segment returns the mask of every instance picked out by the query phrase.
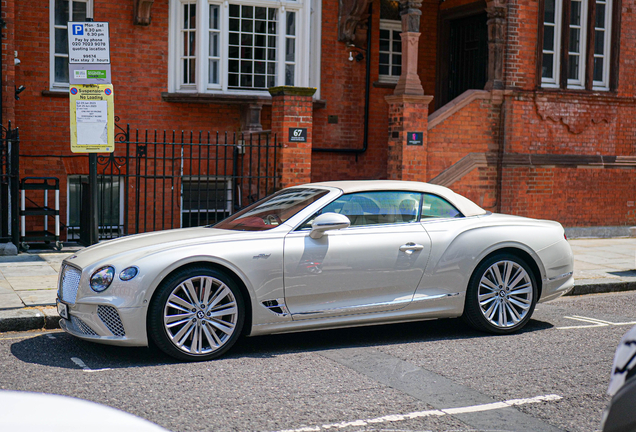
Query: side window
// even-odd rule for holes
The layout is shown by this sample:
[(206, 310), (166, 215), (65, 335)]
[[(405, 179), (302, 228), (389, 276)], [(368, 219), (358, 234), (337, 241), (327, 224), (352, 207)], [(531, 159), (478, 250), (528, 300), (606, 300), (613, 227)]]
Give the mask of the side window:
[(370, 225), (397, 224), (415, 222), (419, 219), (419, 214), (421, 199), (421, 193), (398, 191), (382, 191), (380, 192), (370, 192), (346, 194), (331, 202), (307, 220), (299, 229), (310, 229), (312, 223), (316, 216), (329, 212), (343, 214), (350, 219), (352, 227)]
[(432, 194), (424, 194), (424, 199), (422, 209), (422, 219), (441, 218), (461, 218), (463, 216), (454, 206), (444, 199)]

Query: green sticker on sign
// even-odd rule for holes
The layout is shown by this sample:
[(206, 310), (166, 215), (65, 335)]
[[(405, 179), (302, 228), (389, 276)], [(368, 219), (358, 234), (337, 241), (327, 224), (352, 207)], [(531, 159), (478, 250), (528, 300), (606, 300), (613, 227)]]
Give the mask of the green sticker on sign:
[(104, 70), (87, 70), (87, 78), (90, 79), (106, 79), (106, 71)]

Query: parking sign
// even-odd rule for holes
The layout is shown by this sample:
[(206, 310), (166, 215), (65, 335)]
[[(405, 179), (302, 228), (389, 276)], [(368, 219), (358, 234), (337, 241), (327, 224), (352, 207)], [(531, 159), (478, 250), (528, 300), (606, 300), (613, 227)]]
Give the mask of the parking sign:
[(109, 27), (108, 22), (68, 22), (68, 29), (69, 51), (69, 64), (110, 64), (109, 35)]

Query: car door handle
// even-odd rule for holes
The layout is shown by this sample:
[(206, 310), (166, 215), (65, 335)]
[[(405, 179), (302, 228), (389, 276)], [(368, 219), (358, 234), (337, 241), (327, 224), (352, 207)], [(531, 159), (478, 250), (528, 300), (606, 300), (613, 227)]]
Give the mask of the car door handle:
[(407, 254), (411, 254), (415, 251), (419, 251), (423, 249), (424, 247), (423, 245), (417, 244), (410, 242), (406, 244), (401, 246), (400, 246), (399, 250), (406, 253)]

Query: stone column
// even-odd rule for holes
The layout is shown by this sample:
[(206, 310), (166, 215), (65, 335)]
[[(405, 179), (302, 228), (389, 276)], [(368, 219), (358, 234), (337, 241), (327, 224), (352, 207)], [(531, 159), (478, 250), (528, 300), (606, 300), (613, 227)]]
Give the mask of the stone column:
[[(427, 177), (427, 154), (428, 106), (434, 96), (414, 95), (393, 95), (384, 97), (389, 105), (389, 130), (387, 172), (388, 179), (397, 180), (426, 181)], [(422, 134), (417, 137), (413, 134)]]
[(505, 39), (506, 19), (506, 8), (503, 0), (493, 0), (487, 2), (486, 10), (488, 18), (488, 80), (485, 86), (485, 90), (504, 90), (504, 84)]
[(417, 71), (419, 39), (420, 35), (419, 30), (421, 11), (421, 0), (400, 0), (402, 27), (401, 40), (402, 38), (402, 71), (394, 92), (395, 95), (409, 94), (410, 95), (423, 95), (424, 93)]
[[(280, 187), (286, 187), (311, 182), (311, 158), (313, 114), (313, 95), (317, 89), (286, 86), (269, 88), (272, 99), (272, 134), (275, 134), (279, 148), (276, 169), (280, 176)], [(292, 133), (296, 130), (297, 134)]]

